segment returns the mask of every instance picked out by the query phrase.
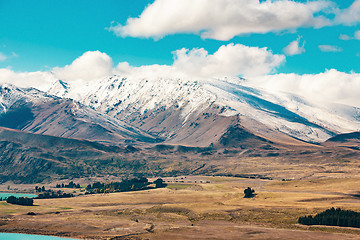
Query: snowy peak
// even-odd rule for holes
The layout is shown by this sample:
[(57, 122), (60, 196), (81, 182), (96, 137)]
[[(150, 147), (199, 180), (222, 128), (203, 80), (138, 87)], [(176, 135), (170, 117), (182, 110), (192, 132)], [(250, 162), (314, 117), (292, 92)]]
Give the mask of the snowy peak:
[(62, 97), (66, 96), (69, 92), (69, 84), (61, 80), (56, 80), (47, 92), (52, 95), (56, 95), (57, 96)]

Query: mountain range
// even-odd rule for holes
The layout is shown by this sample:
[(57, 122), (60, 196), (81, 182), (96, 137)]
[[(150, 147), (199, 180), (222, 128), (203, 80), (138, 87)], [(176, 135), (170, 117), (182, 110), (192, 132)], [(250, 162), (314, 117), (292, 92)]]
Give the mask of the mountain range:
[[(45, 167), (47, 171), (37, 170), (32, 174), (43, 172), (42, 178), (31, 177), (36, 182), (55, 175), (60, 177), (64, 175), (64, 169), (74, 169), (74, 159), (84, 158), (92, 161), (96, 159), (118, 156), (136, 159), (136, 154), (150, 157), (158, 156), (159, 152), (193, 152), (197, 154), (212, 153), (221, 149), (234, 149), (250, 156), (254, 150), (276, 156), (293, 149), (317, 149), (321, 146), (334, 148), (343, 147), (354, 151), (350, 156), (356, 155), (358, 150), (360, 123), (360, 108), (333, 103), (317, 103), (290, 93), (274, 93), (252, 87), (243, 78), (231, 78), (200, 80), (188, 80), (184, 78), (172, 78), (128, 76), (120, 76), (114, 75), (80, 87), (57, 79), (46, 93), (33, 88), (19, 88), (9, 84), (0, 85), (0, 137), (2, 153), (0, 159), (2, 168), (18, 169), (11, 174), (4, 170), (1, 177), (2, 181), (16, 179), (22, 181), (31, 174), (23, 174), (32, 165)], [(86, 148), (80, 155), (78, 148)], [(121, 171), (117, 168), (116, 172), (120, 175)], [(46, 145), (49, 140), (53, 144)]]

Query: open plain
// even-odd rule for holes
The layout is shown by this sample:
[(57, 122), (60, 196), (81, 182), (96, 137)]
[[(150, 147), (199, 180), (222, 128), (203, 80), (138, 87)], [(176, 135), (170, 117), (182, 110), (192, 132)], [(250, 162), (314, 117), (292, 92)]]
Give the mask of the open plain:
[[(314, 226), (305, 226), (297, 224), (298, 217), (310, 214), (315, 214), (331, 207), (338, 207), (348, 210), (360, 211), (360, 199), (358, 189), (360, 178), (356, 176), (350, 176), (346, 177), (329, 174), (330, 178), (307, 178), (295, 180), (277, 180), (225, 177), (201, 176), (184, 176), (173, 178), (164, 178), (168, 184), (166, 188), (132, 192), (90, 195), (81, 195), (73, 198), (61, 199), (38, 199), (34, 202), (36, 206), (29, 207), (13, 205), (1, 201), (0, 222), (0, 232), (15, 232), (61, 236), (83, 239), (328, 239), (360, 239), (360, 229), (340, 227)], [(256, 194), (254, 198), (244, 198), (243, 189), (249, 186), (254, 188)], [(26, 215), (33, 211), (36, 215)]]

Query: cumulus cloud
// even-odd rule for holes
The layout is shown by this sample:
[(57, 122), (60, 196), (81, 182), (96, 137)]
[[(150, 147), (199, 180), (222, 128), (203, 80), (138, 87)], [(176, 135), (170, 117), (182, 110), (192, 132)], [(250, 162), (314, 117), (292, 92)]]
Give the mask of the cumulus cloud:
[(270, 75), (259, 77), (248, 83), (251, 85), (260, 87), (270, 91), (290, 92), (316, 101), (323, 101), (334, 102), (353, 106), (360, 107), (360, 100), (359, 96), (360, 88), (360, 74), (356, 73), (348, 73), (340, 72), (334, 69), (332, 69), (320, 74), (307, 74), (303, 75), (291, 74), (282, 74)]
[(323, 52), (340, 52), (344, 50), (340, 47), (332, 45), (319, 45), (318, 48)]
[(304, 53), (305, 51), (304, 44), (305, 46), (305, 41), (302, 41), (302, 43), (300, 43), (301, 39), (301, 37), (298, 37), (297, 39), (291, 42), (290, 43), (290, 44), (286, 46), (283, 50), (285, 54), (290, 56), (294, 55), (298, 55)]
[(285, 61), (285, 56), (274, 54), (266, 48), (250, 47), (239, 44), (229, 44), (220, 47), (214, 54), (210, 54), (203, 48), (190, 50), (186, 49), (181, 49), (174, 52), (174, 63), (173, 65), (176, 69), (194, 76), (213, 77), (242, 75), (246, 76), (263, 75), (271, 72), (282, 63)]
[(204, 38), (208, 38), (220, 40), (228, 40), (238, 35), (250, 33), (259, 33), (276, 32), (286, 30), (292, 30), (301, 27), (321, 27), (330, 24), (330, 21), (320, 13), (328, 10), (334, 5), (329, 1), (313, 1), (304, 3), (287, 0), (270, 1), (248, 0), (155, 0), (153, 3), (148, 5), (138, 18), (129, 18), (125, 25), (118, 24), (110, 27), (109, 30), (114, 32), (116, 35), (124, 37), (128, 36), (135, 37), (153, 38), (158, 39), (170, 34), (181, 33), (194, 33), (199, 34)]
[(99, 51), (88, 51), (81, 56), (74, 60), (71, 64), (61, 68), (57, 67), (53, 69), (55, 76), (62, 80), (69, 81), (69, 82), (74, 81), (83, 81), (88, 82), (102, 78), (111, 74), (113, 67), (113, 62), (111, 58), (106, 53), (102, 53)]
[(113, 73), (135, 75), (149, 78), (154, 77), (180, 77), (197, 78), (197, 79), (240, 75), (245, 76), (256, 76), (270, 73), (272, 72), (285, 61), (285, 56), (274, 54), (266, 48), (250, 47), (239, 44), (229, 44), (221, 46), (215, 53), (209, 54), (204, 48), (195, 48), (191, 50), (184, 48), (173, 52), (174, 57), (174, 61), (172, 65), (152, 65), (137, 67), (132, 67), (126, 62), (122, 62), (118, 64)]

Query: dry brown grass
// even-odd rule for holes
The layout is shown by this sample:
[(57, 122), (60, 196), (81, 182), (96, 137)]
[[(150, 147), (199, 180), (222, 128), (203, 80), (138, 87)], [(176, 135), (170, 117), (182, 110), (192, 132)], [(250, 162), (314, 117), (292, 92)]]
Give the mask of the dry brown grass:
[[(201, 177), (204, 181), (208, 180), (212, 183), (207, 183), (181, 186), (181, 184), (172, 185), (168, 188), (134, 192), (91, 195), (87, 195), (66, 199), (35, 200), (35, 206), (29, 207), (12, 205), (0, 202), (0, 231), (9, 232), (19, 232), (68, 236), (83, 238), (105, 239), (114, 237), (127, 235), (131, 237), (155, 239), (171, 239), (194, 238), (199, 237), (217, 239), (237, 239), (239, 235), (256, 239), (269, 239), (277, 237), (284, 240), (290, 234), (299, 238), (314, 237), (321, 239), (356, 239), (360, 235), (360, 230), (347, 228), (327, 227), (305, 227), (297, 224), (298, 217), (309, 214), (314, 214), (331, 207), (338, 207), (360, 211), (360, 199), (354, 196), (360, 183), (360, 178), (320, 179), (310, 179), (287, 181), (272, 181), (266, 180), (217, 177)], [(254, 198), (248, 199), (243, 198), (243, 189), (248, 186), (255, 188), (257, 194)], [(36, 212), (35, 216), (25, 215), (29, 211)]]

